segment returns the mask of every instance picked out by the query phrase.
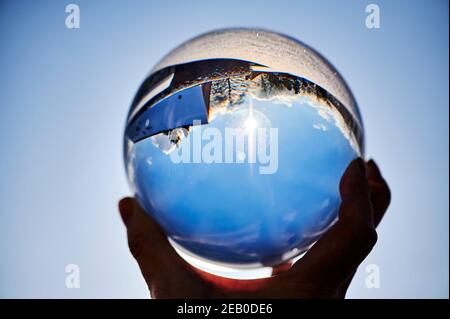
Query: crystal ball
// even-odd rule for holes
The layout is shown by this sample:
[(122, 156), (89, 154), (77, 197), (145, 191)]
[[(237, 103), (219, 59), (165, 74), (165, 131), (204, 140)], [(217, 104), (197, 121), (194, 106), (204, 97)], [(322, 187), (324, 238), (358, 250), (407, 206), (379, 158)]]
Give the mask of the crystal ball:
[(344, 80), (332, 65), (315, 50), (301, 42), (285, 35), (258, 29), (225, 29), (204, 34), (182, 44), (166, 55), (154, 68), (138, 90), (128, 114), (124, 138), (124, 157), (128, 179), (136, 198), (148, 214), (163, 228), (172, 244), (183, 257), (195, 266), (214, 273), (221, 273), (217, 269), (231, 269), (235, 271), (275, 266), (295, 258), (308, 250), (337, 219), (340, 202), (339, 182), (350, 161), (364, 153), (362, 121), (353, 95)]

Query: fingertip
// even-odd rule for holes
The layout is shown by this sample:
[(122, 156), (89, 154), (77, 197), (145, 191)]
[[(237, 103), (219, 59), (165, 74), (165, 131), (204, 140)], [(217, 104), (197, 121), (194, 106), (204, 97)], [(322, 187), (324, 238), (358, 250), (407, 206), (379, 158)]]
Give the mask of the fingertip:
[(372, 159), (370, 159), (367, 163), (366, 165), (367, 169), (367, 175), (369, 179), (382, 179), (382, 176), (379, 168), (375, 161)]
[(386, 181), (383, 177), (380, 170), (378, 166), (373, 159), (367, 162), (367, 176), (368, 178), (371, 201), (373, 206), (373, 216), (375, 227), (379, 224), (391, 202), (391, 192), (389, 186)]
[(118, 204), (119, 210), (121, 212), (132, 211), (133, 209), (133, 198), (129, 197), (125, 197), (121, 199)]
[(133, 207), (133, 202), (134, 200), (130, 197), (126, 197), (122, 199), (121, 199), (118, 204), (119, 210), (122, 220), (123, 221), (126, 226), (133, 213), (134, 208)]
[(382, 193), (383, 197), (385, 202), (386, 200), (388, 205), (389, 204), (391, 196), (391, 192), (388, 184), (384, 178), (378, 166), (375, 161), (371, 159), (371, 160), (368, 161), (367, 166), (367, 176), (369, 180), (369, 184), (372, 192), (372, 188), (373, 188), (379, 191), (378, 192)]
[(344, 173), (339, 186), (341, 197), (346, 198), (344, 197), (350, 196), (356, 193), (359, 193), (366, 190), (367, 186), (366, 172), (365, 163), (362, 158), (358, 157), (351, 162)]

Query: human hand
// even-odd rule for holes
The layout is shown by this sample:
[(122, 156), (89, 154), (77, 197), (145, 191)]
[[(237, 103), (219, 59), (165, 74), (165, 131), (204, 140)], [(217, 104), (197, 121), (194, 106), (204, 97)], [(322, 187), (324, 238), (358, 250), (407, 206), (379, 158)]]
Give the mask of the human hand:
[(390, 202), (390, 190), (373, 159), (366, 163), (361, 159), (354, 159), (346, 170), (340, 182), (341, 205), (338, 220), (314, 245), (300, 260), (290, 267), (285, 265), (279, 267), (288, 269), (270, 278), (247, 280), (239, 280), (220, 277), (202, 271), (191, 266), (178, 255), (168, 241), (162, 229), (150, 218), (133, 198), (124, 198), (119, 203), (119, 209), (124, 223), (127, 229), (128, 242), (131, 253), (136, 259), (153, 298), (343, 298), (358, 266), (370, 252), (377, 240), (375, 228), (381, 220)]

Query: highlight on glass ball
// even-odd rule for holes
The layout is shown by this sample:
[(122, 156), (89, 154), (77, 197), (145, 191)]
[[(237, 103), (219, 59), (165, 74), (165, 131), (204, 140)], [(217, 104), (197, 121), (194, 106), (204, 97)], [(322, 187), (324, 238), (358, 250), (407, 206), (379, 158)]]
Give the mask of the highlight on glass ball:
[(130, 108), (124, 138), (124, 153), (127, 175), (135, 196), (143, 208), (165, 231), (171, 243), (184, 258), (196, 267), (220, 275), (233, 277), (233, 273), (272, 267), (294, 259), (306, 252), (337, 219), (340, 201), (339, 182), (348, 164), (364, 152), (362, 123), (356, 103), (348, 86), (333, 66), (312, 48), (290, 37), (269, 31), (250, 29), (225, 29), (204, 34), (179, 46), (163, 58), (141, 85)]

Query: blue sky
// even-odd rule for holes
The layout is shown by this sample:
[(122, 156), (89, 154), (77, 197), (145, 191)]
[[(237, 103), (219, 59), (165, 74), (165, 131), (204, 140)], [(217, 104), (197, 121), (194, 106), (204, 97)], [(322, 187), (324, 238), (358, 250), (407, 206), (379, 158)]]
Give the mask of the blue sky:
[[(361, 266), (349, 290), (349, 298), (407, 297), (448, 297), (449, 274), (448, 255), (449, 178), (448, 5), (448, 1), (376, 1), (381, 10), (381, 29), (365, 28), (365, 8), (369, 1), (226, 1), (166, 1), (74, 1), (81, 9), (81, 29), (65, 28), (65, 1), (0, 1), (0, 145), (2, 152), (0, 159), (0, 250), (0, 297), (147, 297), (147, 291), (138, 269), (128, 252), (125, 235), (116, 207), (119, 198), (130, 193), (126, 180), (122, 158), (122, 137), (126, 113), (136, 90), (149, 71), (163, 55), (185, 40), (210, 30), (225, 27), (260, 27), (284, 33), (301, 40), (316, 49), (332, 62), (347, 81), (359, 104), (365, 126), (367, 155), (377, 160), (392, 188), (393, 200), (385, 219), (379, 227), (379, 239), (376, 247)], [(65, 285), (65, 266), (72, 263), (80, 265), (80, 289), (67, 289)], [(365, 285), (365, 266), (376, 263), (380, 270), (380, 289), (368, 289)]]

